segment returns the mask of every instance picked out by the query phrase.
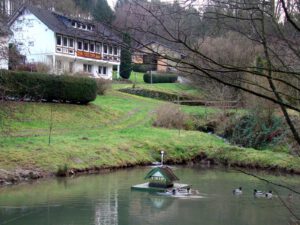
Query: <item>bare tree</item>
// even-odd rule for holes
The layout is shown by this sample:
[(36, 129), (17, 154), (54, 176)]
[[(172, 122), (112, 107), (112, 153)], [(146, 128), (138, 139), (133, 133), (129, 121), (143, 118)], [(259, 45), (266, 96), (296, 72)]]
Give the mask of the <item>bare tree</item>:
[[(281, 110), (294, 138), (300, 147), (300, 137), (299, 132), (290, 117), (289, 110), (300, 112), (298, 104), (300, 100), (296, 93), (300, 93), (299, 81), (300, 70), (299, 66), (300, 46), (298, 11), (294, 9), (298, 7), (297, 2), (280, 0), (278, 4), (273, 1), (262, 0), (248, 1), (211, 0), (201, 5), (197, 5), (195, 1), (186, 1), (171, 5), (164, 3), (151, 3), (134, 1), (127, 6), (126, 21), (126, 29), (131, 31), (133, 39), (142, 46), (145, 40), (159, 40), (186, 54), (186, 58), (175, 58), (170, 55), (164, 55), (154, 52), (162, 57), (177, 63), (177, 69), (194, 80), (200, 81), (205, 78), (244, 92), (248, 93), (275, 103)], [(205, 51), (205, 46), (210, 40), (226, 36), (229, 31), (232, 35), (230, 39), (233, 45), (237, 42), (233, 36), (240, 36), (246, 41), (241, 46), (240, 53), (248, 52), (253, 49), (257, 49), (251, 57), (242, 63), (235, 61), (231, 58), (231, 50), (224, 51), (222, 42), (213, 46), (215, 54), (210, 51)], [(192, 22), (195, 18), (200, 19), (199, 25)], [(285, 6), (285, 2), (289, 2), (289, 7)], [(116, 26), (114, 29), (123, 30)], [(261, 63), (257, 63), (259, 57)]]

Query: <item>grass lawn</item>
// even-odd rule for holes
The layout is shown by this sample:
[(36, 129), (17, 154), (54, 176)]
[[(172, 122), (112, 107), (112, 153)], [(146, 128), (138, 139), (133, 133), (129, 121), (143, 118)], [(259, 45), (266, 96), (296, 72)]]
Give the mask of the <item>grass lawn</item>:
[[(260, 151), (235, 147), (231, 146), (215, 136), (195, 131), (183, 131), (171, 130), (151, 127), (154, 109), (164, 102), (156, 100), (127, 94), (113, 90), (105, 96), (100, 96), (92, 103), (86, 106), (66, 104), (42, 103), (10, 103), (12, 112), (10, 118), (3, 121), (4, 127), (9, 128), (9, 136), (0, 136), (0, 168), (10, 170), (18, 168), (31, 169), (39, 169), (55, 173), (59, 167), (66, 165), (70, 168), (81, 169), (95, 167), (126, 166), (130, 164), (147, 163), (158, 160), (162, 149), (166, 152), (166, 160), (171, 159), (176, 162), (191, 159), (201, 153), (205, 153), (209, 157), (222, 162), (247, 165), (251, 164), (266, 167), (277, 167), (293, 169), (300, 172), (300, 159), (284, 153), (277, 153), (270, 150)], [(202, 115), (206, 110), (202, 107), (181, 106), (185, 112)], [(48, 145), (49, 135), (49, 126), (51, 122), (51, 107), (53, 128), (50, 146)]]
[[(138, 88), (156, 91), (172, 94), (179, 95), (187, 95), (201, 97), (202, 94), (201, 91), (194, 88), (188, 85), (183, 84), (179, 83), (163, 83), (149, 84), (144, 82), (143, 77), (143, 73), (133, 72), (132, 72), (129, 80), (133, 83), (135, 83), (135, 87)], [(113, 85), (113, 89), (118, 90), (118, 89), (127, 88), (132, 88), (133, 84), (120, 84), (116, 83), (114, 84)]]

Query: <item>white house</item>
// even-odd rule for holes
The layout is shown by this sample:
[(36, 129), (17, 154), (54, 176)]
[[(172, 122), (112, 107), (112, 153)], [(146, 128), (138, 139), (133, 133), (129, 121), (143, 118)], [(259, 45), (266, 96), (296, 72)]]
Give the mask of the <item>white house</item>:
[(9, 38), (11, 34), (10, 30), (5, 26), (1, 23), (0, 24), (0, 69), (8, 69), (9, 65), (8, 57), (9, 57), (8, 50), (9, 44), (8, 46), (9, 40)]
[(117, 67), (117, 72), (119, 75), (120, 59), (120, 46), (121, 39), (104, 25), (70, 18), (55, 12), (31, 6), (23, 6), (9, 21), (10, 28), (13, 34), (10, 43), (16, 45), (21, 54), (25, 56), (27, 63), (44, 63), (50, 66), (53, 73), (58, 74), (66, 73), (70, 74), (77, 73), (85, 73), (96, 78), (112, 79), (113, 66)]

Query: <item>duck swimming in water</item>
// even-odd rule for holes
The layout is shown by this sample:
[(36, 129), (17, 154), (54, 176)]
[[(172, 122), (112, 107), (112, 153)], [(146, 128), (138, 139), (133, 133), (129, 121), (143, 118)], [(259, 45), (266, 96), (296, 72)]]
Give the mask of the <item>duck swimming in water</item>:
[(266, 197), (266, 194), (262, 191), (261, 191), (254, 189), (254, 193), (253, 193), (255, 197), (260, 198), (262, 197)]
[(265, 197), (269, 199), (273, 197), (272, 191), (269, 191), (269, 192), (265, 194)]
[(238, 187), (240, 188), (235, 189), (232, 191), (234, 195), (241, 195), (242, 193), (242, 187)]

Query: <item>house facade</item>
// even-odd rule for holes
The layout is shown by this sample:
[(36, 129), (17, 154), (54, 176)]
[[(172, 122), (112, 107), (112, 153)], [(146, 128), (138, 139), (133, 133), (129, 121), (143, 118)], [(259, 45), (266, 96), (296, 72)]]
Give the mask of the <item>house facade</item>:
[(9, 55), (9, 44), (8, 46), (10, 36), (11, 34), (10, 30), (4, 25), (5, 24), (0, 23), (0, 69), (3, 69), (8, 70), (9, 66), (9, 59), (8, 61)]
[(176, 72), (176, 69), (177, 63), (169, 59), (176, 59), (176, 61), (180, 60), (185, 57), (184, 56), (183, 54), (178, 51), (173, 49), (170, 47), (160, 43), (153, 41), (152, 41), (137, 48), (134, 52), (132, 56), (132, 62), (136, 64), (144, 64), (149, 66), (149, 67), (152, 71), (165, 72)]
[(64, 16), (55, 12), (31, 6), (23, 6), (10, 20), (9, 25), (13, 35), (9, 42), (17, 47), (20, 53), (26, 57), (26, 63), (43, 63), (49, 66), (52, 73), (59, 74), (82, 74), (96, 78), (112, 79), (113, 67), (115, 67), (118, 75), (120, 64), (120, 46), (121, 39), (109, 29), (105, 26), (101, 24), (88, 21), (82, 21)]

